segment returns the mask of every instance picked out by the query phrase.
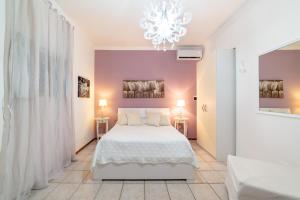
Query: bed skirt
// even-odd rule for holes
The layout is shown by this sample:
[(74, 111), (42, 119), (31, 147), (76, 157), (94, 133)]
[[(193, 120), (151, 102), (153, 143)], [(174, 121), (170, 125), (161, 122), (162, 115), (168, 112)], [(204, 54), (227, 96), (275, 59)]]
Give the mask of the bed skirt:
[(97, 164), (93, 168), (93, 178), (97, 180), (128, 180), (133, 179), (135, 180), (140, 179), (144, 180), (149, 179), (155, 180), (174, 179), (195, 179), (195, 172), (196, 168), (189, 164), (179, 163), (181, 164), (138, 164), (134, 163), (124, 164), (114, 164), (110, 163), (110, 164), (101, 165)]

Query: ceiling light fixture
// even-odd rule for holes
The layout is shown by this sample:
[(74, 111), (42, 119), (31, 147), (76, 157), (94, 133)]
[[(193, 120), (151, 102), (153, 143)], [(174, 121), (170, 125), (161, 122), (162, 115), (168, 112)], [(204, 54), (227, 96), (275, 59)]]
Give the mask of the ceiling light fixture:
[(164, 1), (160, 2), (156, 5), (151, 5), (150, 9), (144, 12), (144, 18), (141, 19), (140, 24), (141, 28), (145, 30), (144, 37), (148, 40), (152, 40), (152, 43), (157, 50), (163, 49), (165, 52), (170, 44), (170, 49), (174, 49), (175, 43), (179, 42), (180, 38), (186, 34), (187, 30), (184, 26), (190, 22), (192, 18), (191, 13), (183, 12), (183, 8), (182, 4), (180, 0), (170, 0), (168, 1)]

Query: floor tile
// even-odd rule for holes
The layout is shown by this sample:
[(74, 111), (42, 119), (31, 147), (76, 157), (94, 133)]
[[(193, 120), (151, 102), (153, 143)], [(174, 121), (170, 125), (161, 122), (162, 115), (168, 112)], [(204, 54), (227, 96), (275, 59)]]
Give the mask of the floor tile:
[(205, 169), (205, 171), (210, 170), (214, 170), (212, 166), (207, 162), (199, 162), (198, 170), (204, 171)]
[(197, 149), (196, 152), (198, 155), (208, 155), (210, 154), (206, 151), (202, 149)]
[(95, 150), (96, 146), (96, 144), (91, 144), (89, 145), (84, 149)]
[(197, 151), (197, 150), (201, 150), (201, 147), (197, 144), (193, 144), (191, 145), (194, 150)]
[(102, 181), (98, 180), (94, 180), (93, 177), (92, 173), (90, 171), (87, 176), (83, 179), (83, 184), (98, 184)]
[(197, 200), (219, 200), (218, 196), (216, 194), (211, 187), (207, 184), (190, 184), (189, 186), (194, 195), (196, 199)]
[(96, 200), (119, 200), (119, 197), (120, 199), (123, 184), (115, 184), (103, 183), (95, 199)]
[(144, 189), (145, 185), (143, 184), (124, 184), (123, 187), (120, 200), (144, 200)]
[(71, 199), (72, 200), (93, 200), (95, 197), (100, 187), (100, 184), (81, 184), (77, 190), (73, 195)]
[(208, 154), (201, 155), (200, 153), (200, 157), (205, 161), (210, 162), (215, 161), (217, 160), (210, 155)]
[[(223, 183), (226, 175), (226, 163), (222, 162), (218, 162), (209, 154), (198, 145), (195, 140), (190, 142), (195, 152), (200, 164), (195, 180), (147, 180), (143, 181), (137, 180), (106, 180), (102, 181), (102, 185), (99, 180), (93, 180), (90, 170), (91, 164), (96, 146), (96, 142), (93, 142), (77, 155), (77, 162), (72, 163), (65, 171), (65, 172), (52, 181), (49, 187), (42, 190), (33, 190), (30, 200), (41, 200), (45, 198), (48, 200), (62, 200), (66, 199), (71, 200), (82, 199), (87, 200), (91, 199), (102, 200), (127, 200), (125, 199), (134, 200), (144, 199), (155, 200), (157, 199), (162, 200), (166, 199), (179, 200), (189, 200), (200, 199), (202, 200), (220, 198), (223, 200), (228, 200), (227, 191)], [(212, 184), (211, 185), (203, 184), (207, 182)]]
[(219, 172), (220, 176), (221, 176), (225, 179), (227, 175), (227, 171), (221, 171)]
[(209, 162), (208, 165), (210, 165), (213, 170), (215, 170), (226, 171), (227, 169), (227, 168), (224, 162)]
[(91, 170), (91, 166), (92, 168), (91, 163), (92, 162), (78, 162), (78, 163), (74, 168), (74, 170)]
[(63, 183), (81, 183), (86, 176), (88, 175), (88, 171), (70, 171), (69, 175), (63, 180)]
[(96, 150), (92, 148), (85, 148), (78, 153), (79, 154), (92, 153)]
[(64, 169), (66, 170), (74, 170), (77, 165), (78, 167), (79, 161), (74, 161), (76, 162), (72, 162), (69, 166)]
[(195, 179), (187, 180), (187, 183), (205, 183), (206, 181), (202, 175), (201, 175), (199, 171), (198, 172), (197, 170)]
[(94, 154), (94, 150), (93, 153), (90, 149), (89, 151), (82, 151), (76, 155), (75, 159), (76, 157), (76, 159), (86, 157), (84, 156), (89, 156)]
[(170, 199), (167, 188), (166, 184), (146, 184), (145, 187), (145, 200), (170, 200)]
[(71, 171), (67, 171), (67, 170), (63, 172), (61, 172), (61, 173), (57, 175), (58, 176), (48, 182), (52, 183), (62, 183), (63, 181), (64, 180), (70, 175)]
[(93, 154), (86, 156), (83, 158), (82, 159), (83, 162), (88, 162), (92, 163), (93, 158)]
[(93, 153), (87, 153), (85, 154), (80, 154), (76, 155), (76, 160), (78, 161), (87, 162), (91, 162), (93, 158)]
[(211, 184), (211, 186), (216, 193), (221, 199), (222, 200), (228, 200), (228, 195), (226, 187), (224, 184)]
[(207, 183), (224, 183), (225, 179), (219, 171), (203, 171), (199, 172), (204, 179), (205, 179)]
[(51, 192), (58, 186), (58, 183), (50, 183), (48, 187), (44, 189), (38, 190), (32, 190), (31, 193), (29, 200), (41, 200), (46, 198), (49, 194)]
[(199, 162), (207, 162), (200, 156), (202, 155), (196, 154), (196, 157)]
[(187, 184), (167, 184), (168, 191), (170, 196), (171, 200), (194, 200), (194, 197), (192, 193)]
[(47, 200), (68, 200), (75, 192), (78, 189), (79, 185), (80, 184), (59, 184), (48, 196), (46, 199)]

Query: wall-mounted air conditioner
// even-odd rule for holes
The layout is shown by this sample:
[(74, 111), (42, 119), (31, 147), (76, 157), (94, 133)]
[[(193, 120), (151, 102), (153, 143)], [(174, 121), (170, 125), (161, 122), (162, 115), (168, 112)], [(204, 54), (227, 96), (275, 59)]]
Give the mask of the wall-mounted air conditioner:
[(177, 60), (201, 60), (203, 55), (203, 49), (202, 47), (198, 47), (192, 46), (194, 47), (178, 47), (177, 52)]

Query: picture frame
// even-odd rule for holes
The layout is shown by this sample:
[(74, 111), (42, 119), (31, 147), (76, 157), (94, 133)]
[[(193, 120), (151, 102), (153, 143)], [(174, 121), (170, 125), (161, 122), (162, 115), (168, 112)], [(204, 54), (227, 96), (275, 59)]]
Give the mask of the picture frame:
[(259, 97), (262, 98), (284, 98), (284, 93), (283, 80), (260, 80), (259, 83)]
[(164, 98), (165, 96), (164, 84), (164, 80), (123, 80), (122, 89), (122, 94), (123, 98)]
[(87, 79), (80, 76), (78, 76), (78, 97), (81, 98), (89, 98), (90, 96), (90, 80)]

